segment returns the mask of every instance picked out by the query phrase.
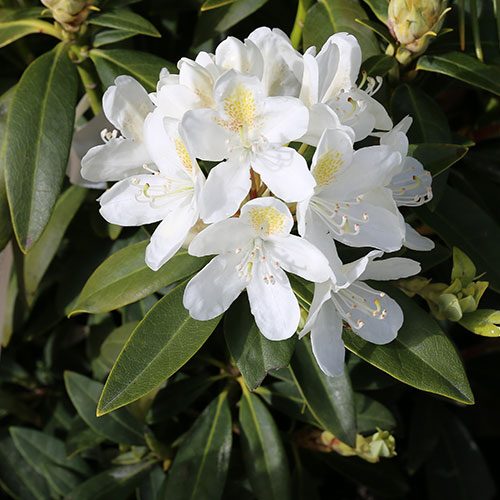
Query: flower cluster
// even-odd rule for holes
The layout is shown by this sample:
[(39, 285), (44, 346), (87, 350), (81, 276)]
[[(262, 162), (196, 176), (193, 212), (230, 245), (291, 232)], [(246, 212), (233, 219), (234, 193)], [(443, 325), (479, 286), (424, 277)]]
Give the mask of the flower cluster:
[[(300, 308), (286, 273), (293, 273), (316, 284), (313, 302), (302, 335), (310, 331), (314, 355), (325, 374), (336, 375), (343, 371), (344, 348), (341, 336), (343, 320), (362, 338), (381, 345), (394, 339), (403, 321), (402, 311), (393, 299), (367, 285), (364, 280), (392, 280), (416, 274), (421, 270), (417, 262), (404, 258), (374, 259), (405, 246), (417, 250), (430, 250), (434, 244), (405, 223), (398, 207), (419, 205), (431, 199), (431, 176), (417, 160), (407, 156), (409, 116), (395, 126), (383, 106), (372, 97), (383, 81), (365, 76), (357, 86), (362, 54), (356, 38), (346, 33), (333, 34), (317, 54), (314, 46), (301, 55), (292, 46), (287, 36), (278, 29), (258, 28), (243, 42), (229, 36), (212, 54), (200, 52), (194, 61), (183, 57), (178, 64), (178, 75), (162, 70), (156, 91), (150, 95), (133, 77), (119, 76), (103, 97), (104, 114), (117, 130), (102, 132), (103, 145), (92, 148), (82, 160), (82, 176), (91, 181), (118, 181), (99, 198), (102, 216), (111, 223), (131, 226), (159, 222), (144, 256), (149, 267), (157, 270), (185, 244), (194, 256), (216, 255), (187, 285), (183, 303), (194, 319), (207, 320), (222, 314), (245, 288), (257, 326), (266, 338), (279, 341), (295, 335), (300, 321)], [(334, 243), (375, 249), (355, 262), (342, 264)], [(303, 154), (309, 148), (316, 148), (309, 166)], [(364, 140), (372, 146), (354, 147), (357, 142)]]

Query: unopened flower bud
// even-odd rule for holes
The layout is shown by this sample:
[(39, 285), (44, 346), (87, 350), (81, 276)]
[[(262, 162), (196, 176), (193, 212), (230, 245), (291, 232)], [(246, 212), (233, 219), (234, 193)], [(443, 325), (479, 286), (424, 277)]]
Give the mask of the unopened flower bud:
[(85, 21), (89, 14), (91, 5), (93, 4), (95, 0), (40, 0), (50, 11), (55, 20), (62, 25), (65, 30), (70, 31), (74, 31), (78, 30), (80, 25)]
[(448, 293), (443, 293), (439, 298), (439, 313), (447, 319), (454, 321), (459, 321), (462, 317), (462, 310), (460, 306), (459, 299), (455, 295)]

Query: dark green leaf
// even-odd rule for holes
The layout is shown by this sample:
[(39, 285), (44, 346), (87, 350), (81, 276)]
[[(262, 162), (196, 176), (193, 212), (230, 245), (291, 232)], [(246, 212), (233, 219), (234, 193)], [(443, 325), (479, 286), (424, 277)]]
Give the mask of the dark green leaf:
[(295, 337), (285, 341), (270, 341), (261, 334), (250, 311), (247, 297), (243, 293), (233, 304), (226, 315), (224, 323), (224, 333), (229, 351), (249, 388), (253, 390), (261, 384), (269, 370), (287, 366), (292, 356), (295, 344)]
[(376, 55), (370, 57), (363, 62), (361, 69), (366, 71), (367, 75), (372, 77), (381, 76), (383, 77), (393, 69), (397, 68), (397, 63), (394, 57), (389, 56), (384, 54)]
[(142, 425), (136, 421), (126, 409), (123, 409), (101, 417), (96, 417), (96, 412), (97, 402), (102, 391), (103, 385), (80, 374), (73, 372), (65, 372), (64, 378), (67, 392), (73, 404), (77, 410), (80, 416), (94, 431), (110, 440), (121, 444), (140, 445), (144, 444), (144, 430)]
[(207, 259), (190, 256), (186, 250), (181, 250), (156, 272), (152, 270), (145, 264), (145, 251), (149, 241), (143, 241), (120, 250), (112, 255), (97, 268), (88, 280), (83, 289), (71, 314), (83, 312), (98, 313), (110, 311), (144, 298), (157, 291), (194, 273), (206, 264)]
[(235, 2), (237, 0), (205, 0), (205, 1), (201, 7), (201, 11), (204, 11), (221, 7)]
[(356, 19), (356, 21), (362, 25), (367, 27), (382, 38), (386, 42), (394, 46), (395, 45), (395, 41), (386, 25), (379, 22), (368, 19)]
[(166, 474), (159, 465), (155, 465), (149, 474), (137, 490), (137, 496), (138, 500), (163, 500), (165, 497), (166, 481), (167, 477)]
[(276, 425), (270, 413), (256, 395), (252, 394), (244, 386), (242, 398), (240, 402), (239, 419), (241, 426), (241, 434), (243, 450), (243, 457), (253, 491), (258, 500), (289, 500), (291, 496), (290, 485), (290, 476), (286, 454)]
[(93, 47), (99, 47), (110, 44), (118, 42), (135, 36), (135, 34), (129, 31), (126, 31), (111, 29), (107, 30), (104, 30), (98, 33), (95, 37), (93, 43)]
[(373, 366), (354, 355), (350, 355), (347, 364), (351, 382), (354, 391), (367, 391), (383, 389), (398, 384), (396, 380), (385, 373), (377, 369)]
[(388, 14), (388, 5), (390, 3), (386, 0), (364, 0), (364, 3), (368, 5), (379, 20), (385, 24), (387, 24)]
[(451, 52), (446, 54), (434, 55), (427, 55), (420, 58), (417, 64), (417, 69), (427, 71), (435, 72), (443, 74), (488, 91), (500, 96), (500, 70), (498, 66), (490, 65), (480, 62), (476, 57), (460, 52)]
[(50, 35), (59, 39), (59, 37), (54, 26), (47, 22), (36, 19), (23, 19), (21, 20), (16, 20), (0, 23), (0, 48), (5, 46), (27, 35), (37, 33)]
[(137, 325), (137, 322), (129, 322), (131, 323), (126, 323), (115, 329), (106, 337), (100, 348), (100, 353), (98, 359), (107, 375), (111, 369), (126, 342)]
[(96, 500), (125, 499), (129, 497), (140, 484), (147, 475), (156, 462), (152, 461), (144, 461), (136, 464), (113, 468), (94, 476), (74, 489), (66, 498), (66, 500)]
[(100, 434), (96, 433), (94, 430), (87, 426), (86, 422), (81, 419), (78, 415), (76, 415), (67, 434), (65, 446), (67, 455), (70, 457), (90, 448), (94, 448), (104, 441), (106, 438)]
[(59, 44), (54, 49), (38, 58), (27, 68), (17, 86), (12, 101), (7, 121), (5, 158), (6, 166), (5, 170), (7, 191), (14, 229), (20, 247), (24, 252), (28, 251), (41, 235), (49, 219), (60, 190), (66, 169), (73, 131), (75, 107), (78, 82), (75, 69), (67, 54), (67, 45)]
[(195, 422), (178, 450), (169, 474), (165, 498), (172, 500), (218, 500), (222, 495), (228, 470), (232, 441), (231, 413), (227, 400), (227, 393), (223, 392), (214, 400), (210, 404)]
[(36, 243), (32, 247), (23, 260), (23, 279), (26, 298), (29, 305), (33, 302), (37, 288), (50, 263), (54, 257), (67, 228), (81, 204), (85, 198), (87, 190), (81, 187), (75, 185), (70, 187), (60, 196), (55, 205), (51, 216), (42, 234)]
[(474, 400), (462, 363), (455, 347), (433, 318), (403, 293), (389, 286), (377, 283), (376, 287), (383, 290), (396, 300), (403, 310), (404, 314), (404, 323), (395, 340), (385, 345), (376, 345), (365, 341), (351, 331), (345, 328), (343, 337), (346, 347), (361, 358), (384, 371), (400, 381), (424, 391), (436, 393), (467, 404), (472, 404)]
[(66, 468), (48, 462), (43, 464), (44, 475), (49, 484), (54, 491), (61, 495), (65, 495), (82, 483), (83, 479), (70, 470)]
[(164, 296), (148, 313), (134, 331), (115, 364), (109, 376), (100, 399), (97, 412), (102, 415), (138, 399), (153, 389), (177, 371), (193, 356), (209, 337), (219, 322), (220, 317), (207, 321), (196, 321), (190, 317), (182, 302), (185, 283)]
[(467, 153), (469, 148), (453, 144), (427, 143), (423, 143), (421, 144), (413, 144), (409, 146), (408, 155), (414, 157), (422, 163), (425, 169), (430, 171), (434, 178), (449, 168), (464, 157)]
[(496, 263), (500, 252), (500, 228), (495, 220), (467, 197), (458, 191), (448, 186), (444, 192), (435, 212), (430, 212), (427, 207), (421, 207), (416, 210), (419, 217), (427, 224), (450, 246), (457, 246), (469, 256), (474, 263), (479, 273), (485, 272), (484, 280), (490, 281), (490, 287), (500, 293), (500, 269)]
[(356, 418), (353, 395), (349, 377), (346, 371), (341, 375), (336, 377), (330, 377), (324, 374), (319, 367), (312, 351), (309, 339), (305, 338), (298, 343), (291, 363), (291, 369), (297, 385), (308, 407), (313, 415), (320, 424), (323, 430), (329, 431), (342, 441), (355, 447), (356, 435)]
[(161, 36), (157, 29), (147, 20), (141, 16), (131, 11), (123, 9), (116, 9), (93, 15), (93, 16), (88, 19), (89, 24), (101, 26), (129, 32), (157, 37)]
[(318, 51), (332, 34), (340, 32), (346, 32), (355, 35), (361, 47), (363, 59), (379, 54), (380, 52), (376, 38), (372, 31), (368, 28), (357, 23), (354, 19), (361, 18), (366, 18), (366, 13), (357, 0), (320, 0), (308, 10), (303, 31), (303, 45), (305, 49), (311, 46), (316, 46)]
[(390, 411), (383, 405), (377, 401), (361, 393), (354, 393), (354, 399), (357, 416), (357, 429), (358, 433), (363, 433), (374, 432), (378, 428), (385, 430), (390, 430), (396, 426), (396, 422)]
[(451, 136), (446, 116), (440, 109), (436, 102), (421, 89), (407, 84), (403, 84), (397, 88), (393, 95), (391, 103), (391, 107), (394, 120), (398, 122), (408, 114), (413, 118), (413, 123), (409, 130), (408, 135), (411, 143), (430, 143), (434, 142), (443, 143), (450, 143)]
[(94, 49), (90, 51), (90, 57), (94, 63), (100, 78), (105, 87), (113, 85), (116, 77), (125, 74), (133, 77), (149, 91), (155, 91), (161, 69), (166, 67), (172, 72), (177, 72), (175, 66), (161, 58), (157, 56), (143, 52), (131, 50), (119, 49), (112, 49), (106, 50)]

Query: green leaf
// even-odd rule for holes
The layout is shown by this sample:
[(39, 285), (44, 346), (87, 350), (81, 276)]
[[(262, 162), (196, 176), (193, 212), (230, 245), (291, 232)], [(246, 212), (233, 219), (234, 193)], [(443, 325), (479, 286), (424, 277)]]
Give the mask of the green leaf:
[(0, 23), (0, 48), (5, 46), (27, 35), (36, 33), (49, 35), (58, 38), (60, 38), (54, 26), (47, 22), (35, 19), (23, 19), (21, 20), (16, 20)]
[(320, 0), (308, 10), (304, 26), (303, 35), (303, 45), (305, 49), (311, 46), (316, 46), (318, 51), (332, 34), (340, 32), (347, 32), (354, 35), (357, 39), (361, 47), (363, 59), (366, 59), (374, 55), (380, 54), (378, 43), (372, 31), (368, 28), (359, 24), (355, 19), (360, 18), (367, 18), (366, 13), (363, 8), (357, 0)]
[(12, 227), (10, 219), (10, 215), (8, 202), (5, 181), (5, 163), (4, 159), (5, 147), (4, 139), (6, 130), (7, 117), (11, 102), (15, 91), (15, 87), (12, 87), (0, 97), (0, 252), (6, 246), (12, 235)]
[(104, 441), (106, 438), (100, 434), (96, 433), (94, 430), (87, 426), (86, 422), (77, 415), (76, 415), (73, 420), (67, 435), (65, 445), (67, 456), (70, 457), (90, 448), (94, 448)]
[(467, 197), (458, 191), (448, 186), (443, 193), (441, 200), (433, 213), (426, 207), (420, 207), (415, 210), (419, 217), (428, 225), (450, 246), (457, 246), (468, 255), (474, 263), (479, 273), (486, 272), (484, 279), (488, 281), (493, 290), (500, 292), (500, 267), (496, 264), (500, 250), (500, 227), (493, 218)]
[(377, 428), (381, 428), (383, 430), (390, 430), (396, 426), (396, 422), (391, 412), (383, 405), (377, 401), (361, 393), (354, 393), (354, 399), (357, 417), (357, 429), (358, 433), (363, 433), (374, 432)]
[(99, 361), (107, 373), (111, 370), (118, 356), (138, 323), (136, 320), (135, 322), (126, 323), (115, 329), (106, 337), (100, 348)]
[(83, 479), (70, 470), (66, 468), (48, 462), (43, 464), (44, 475), (50, 486), (53, 490), (61, 495), (67, 494), (81, 483), (83, 482)]
[(385, 24), (387, 24), (388, 16), (388, 0), (364, 0), (364, 3), (368, 5), (379, 20)]
[(474, 498), (487, 500), (494, 498), (496, 491), (495, 484), (487, 463), (482, 455), (478, 446), (469, 433), (467, 429), (451, 412), (447, 412), (446, 419), (441, 431), (441, 439), (436, 447), (432, 456), (426, 463), (426, 470), (429, 499), (434, 500), (445, 498), (468, 499)]
[(285, 367), (289, 364), (295, 345), (295, 337), (285, 341), (270, 341), (261, 334), (250, 311), (247, 297), (243, 293), (233, 304), (226, 315), (224, 323), (224, 334), (229, 351), (249, 388), (253, 390), (261, 384), (269, 370)]
[(237, 0), (205, 0), (201, 7), (201, 11), (205, 11), (218, 8), (235, 2)]
[(460, 52), (451, 52), (446, 54), (434, 55), (427, 55), (422, 57), (418, 60), (416, 69), (421, 70), (440, 73), (451, 77), (493, 93), (500, 96), (500, 69), (495, 65), (489, 65), (481, 62), (476, 58), (470, 55)]
[(395, 41), (386, 25), (379, 22), (368, 19), (355, 19), (358, 23), (372, 30), (376, 34), (380, 36), (384, 41), (391, 45), (395, 46)]
[(463, 315), (463, 316), (459, 323), (465, 328), (476, 334), (488, 337), (500, 337), (500, 315), (500, 311), (496, 310), (485, 309), (483, 310), (478, 310)]
[(91, 24), (130, 32), (140, 34), (156, 37), (161, 37), (161, 35), (152, 23), (141, 16), (131, 11), (123, 9), (117, 9), (95, 14), (88, 19), (88, 23)]
[(167, 479), (166, 474), (159, 465), (155, 465), (147, 477), (136, 491), (137, 497), (138, 500), (162, 500), (165, 496), (166, 479)]
[(174, 65), (161, 58), (151, 54), (134, 50), (116, 49), (103, 50), (99, 49), (92, 49), (89, 54), (96, 67), (99, 76), (105, 87), (113, 86), (115, 78), (121, 75), (129, 75), (133, 77), (150, 92), (155, 90), (161, 69), (165, 67), (176, 74), (177, 70)]
[(222, 392), (216, 399), (212, 401), (194, 423), (189, 432), (185, 437), (176, 455), (169, 473), (165, 498), (172, 500), (216, 500), (221, 498), (227, 475), (232, 443), (232, 436), (231, 415), (226, 392)]
[(436, 101), (419, 88), (411, 86), (407, 84), (403, 84), (396, 89), (391, 100), (391, 108), (393, 116), (395, 122), (398, 122), (408, 114), (413, 118), (413, 123), (408, 132), (408, 136), (411, 143), (450, 143), (451, 135), (447, 119), (439, 107)]
[(9, 494), (13, 497), (23, 500), (49, 500), (51, 497), (44, 477), (37, 472), (23, 457), (19, 452), (7, 432), (3, 431), (0, 435), (0, 469), (2, 473), (0, 476), (0, 486)]
[(185, 287), (185, 282), (167, 294), (153, 307), (135, 329), (116, 362), (109, 376), (101, 396), (97, 411), (97, 415), (104, 415), (145, 395), (177, 371), (196, 353), (212, 333), (220, 320), (220, 317), (207, 321), (197, 321), (192, 319), (183, 305), (182, 300)]
[(425, 169), (430, 171), (433, 177), (438, 176), (464, 157), (469, 150), (469, 148), (453, 144), (431, 143), (422, 143), (420, 144), (411, 144), (409, 147), (408, 155), (420, 161), (423, 165)]
[(90, 277), (84, 287), (71, 314), (85, 312), (94, 314), (110, 311), (142, 299), (157, 291), (194, 273), (206, 264), (208, 259), (190, 256), (186, 250), (181, 250), (156, 272), (152, 270), (145, 264), (145, 251), (149, 241), (143, 241), (120, 250), (112, 255), (101, 264)]
[(141, 483), (156, 463), (153, 461), (140, 462), (140, 463), (113, 468), (96, 475), (80, 485), (65, 498), (77, 500), (99, 500), (122, 499), (128, 498)]
[(86, 196), (87, 190), (81, 187), (75, 185), (67, 189), (59, 198), (56, 203), (51, 216), (42, 234), (36, 243), (32, 247), (23, 260), (23, 279), (26, 298), (29, 305), (33, 302), (37, 288), (50, 263), (54, 257), (67, 228)]
[(384, 54), (378, 54), (370, 57), (363, 62), (361, 69), (366, 71), (367, 75), (372, 77), (381, 76), (383, 77), (393, 69), (397, 68), (397, 62), (394, 57), (389, 56)]
[(465, 287), (471, 283), (476, 275), (476, 269), (471, 259), (463, 252), (457, 247), (453, 247), (453, 266), (451, 274), (451, 283), (458, 279), (459, 279), (463, 287)]
[(316, 361), (308, 337), (297, 343), (296, 349), (291, 364), (291, 369), (296, 383), (309, 409), (323, 429), (330, 432), (343, 442), (354, 447), (356, 439), (356, 418), (353, 394), (347, 371), (336, 377), (329, 377), (322, 372)]
[(50, 463), (64, 467), (81, 475), (88, 476), (92, 474), (92, 470), (82, 458), (76, 456), (69, 458), (66, 457), (65, 447), (63, 442), (56, 438), (42, 432), (27, 428), (19, 427), (10, 427), (9, 431), (16, 447), (26, 460), (39, 474), (44, 475), (43, 465), (47, 463)]
[(291, 499), (290, 482), (290, 476), (286, 454), (276, 425), (271, 415), (264, 405), (256, 395), (250, 393), (243, 382), (243, 395), (239, 405), (239, 419), (241, 426), (241, 433), (243, 453), (243, 457), (253, 491), (258, 500), (287, 500)]
[(108, 30), (104, 30), (96, 34), (94, 38), (93, 45), (95, 47), (99, 47), (110, 44), (118, 42), (135, 36), (135, 34), (129, 31), (118, 30), (114, 29), (110, 29)]
[(5, 158), (6, 166), (5, 170), (7, 191), (14, 230), (22, 252), (27, 252), (40, 237), (49, 219), (60, 190), (66, 169), (73, 131), (75, 108), (78, 84), (75, 67), (67, 55), (67, 45), (61, 43), (31, 63), (20, 79), (13, 97), (7, 121)]
[(400, 381), (424, 391), (436, 393), (467, 404), (472, 404), (474, 400), (462, 363), (455, 347), (433, 318), (403, 293), (389, 286), (377, 283), (376, 288), (385, 291), (401, 306), (404, 314), (404, 323), (399, 331), (396, 339), (387, 345), (376, 345), (365, 341), (351, 331), (344, 328), (343, 338), (346, 347), (361, 358), (389, 374)]
[(123, 409), (101, 417), (96, 417), (96, 409), (98, 400), (103, 388), (103, 384), (88, 378), (78, 373), (66, 371), (64, 375), (66, 389), (71, 400), (81, 418), (96, 432), (110, 440), (121, 444), (138, 445), (142, 445), (145, 443), (143, 435), (145, 430), (141, 424), (137, 422), (127, 410)]

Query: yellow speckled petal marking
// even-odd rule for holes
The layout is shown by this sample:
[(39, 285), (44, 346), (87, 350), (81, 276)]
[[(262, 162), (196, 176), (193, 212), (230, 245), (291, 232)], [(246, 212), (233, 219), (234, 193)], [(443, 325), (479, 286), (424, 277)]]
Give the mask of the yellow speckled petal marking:
[(254, 127), (256, 116), (256, 100), (250, 88), (240, 83), (229, 96), (224, 101), (224, 111), (230, 119), (224, 123), (226, 127), (233, 131), (238, 131), (242, 126), (250, 129)]
[(175, 148), (178, 156), (183, 165), (188, 173), (191, 174), (193, 169), (192, 160), (188, 152), (184, 143), (180, 138), (175, 138)]
[(334, 181), (339, 169), (343, 166), (344, 162), (343, 155), (337, 150), (331, 150), (324, 154), (320, 157), (315, 168), (314, 167), (313, 175), (317, 183), (317, 187), (323, 187)]
[(286, 221), (286, 216), (277, 209), (273, 207), (262, 207), (260, 208), (252, 208), (249, 212), (250, 219), (255, 230), (262, 233), (267, 236), (277, 234), (283, 233)]

